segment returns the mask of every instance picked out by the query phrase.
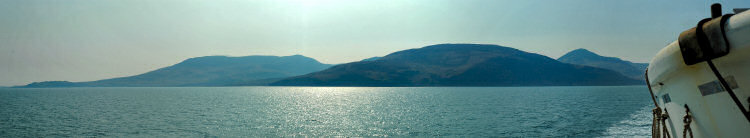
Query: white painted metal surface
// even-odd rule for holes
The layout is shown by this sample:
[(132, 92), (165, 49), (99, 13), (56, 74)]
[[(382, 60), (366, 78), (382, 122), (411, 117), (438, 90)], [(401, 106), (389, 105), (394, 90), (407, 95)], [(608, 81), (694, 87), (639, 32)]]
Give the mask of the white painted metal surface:
[[(671, 137), (682, 137), (684, 124), (682, 120), (685, 113), (684, 104), (688, 105), (694, 120), (690, 125), (695, 137), (727, 137), (731, 138), (750, 137), (750, 124), (732, 100), (729, 94), (725, 91), (704, 96), (699, 89), (700, 85), (706, 84), (718, 80), (705, 61), (691, 66), (684, 63), (678, 42), (675, 41), (661, 50), (650, 63), (648, 70), (648, 75), (654, 94), (657, 98), (657, 103), (668, 112), (669, 118), (666, 122)], [(723, 77), (732, 76), (738, 87), (734, 91), (745, 109), (749, 110), (750, 86), (750, 12), (744, 12), (731, 17), (726, 24), (725, 32), (730, 46), (730, 51), (728, 55), (714, 59), (714, 63)], [(664, 98), (668, 94), (672, 102), (666, 102)]]

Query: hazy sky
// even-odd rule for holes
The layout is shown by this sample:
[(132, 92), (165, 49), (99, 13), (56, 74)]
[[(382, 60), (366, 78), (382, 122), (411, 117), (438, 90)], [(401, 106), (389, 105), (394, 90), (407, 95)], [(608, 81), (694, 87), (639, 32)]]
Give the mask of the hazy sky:
[(699, 19), (709, 16), (708, 6), (714, 2), (722, 2), (727, 13), (731, 8), (750, 7), (750, 2), (743, 0), (706, 1), (688, 0), (521, 0), (514, 1), (496, 0), (256, 0), (243, 1), (191, 0), (51, 0), (44, 1), (25, 0), (0, 0), (0, 86), (19, 85), (37, 81), (58, 80), (87, 81), (138, 74), (174, 64), (191, 57), (215, 55), (241, 56), (254, 55), (274, 55), (283, 56), (299, 54), (314, 58), (324, 63), (345, 63), (375, 56), (382, 56), (395, 51), (442, 43), (478, 43), (503, 45), (556, 58), (569, 51), (578, 48), (585, 48), (603, 55), (619, 57), (636, 62), (647, 62), (657, 51), (676, 39), (680, 32), (695, 25)]

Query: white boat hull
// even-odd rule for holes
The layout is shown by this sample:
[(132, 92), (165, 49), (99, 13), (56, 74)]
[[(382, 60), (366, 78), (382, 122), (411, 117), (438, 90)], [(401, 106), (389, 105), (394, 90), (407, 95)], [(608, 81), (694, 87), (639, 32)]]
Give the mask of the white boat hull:
[[(719, 85), (716, 77), (706, 62), (689, 65), (685, 64), (678, 42), (675, 41), (660, 51), (650, 63), (647, 76), (653, 93), (656, 97), (657, 104), (667, 112), (669, 117), (665, 123), (671, 137), (682, 137), (684, 130), (683, 118), (686, 114), (685, 104), (689, 107), (693, 122), (689, 125), (695, 137), (750, 137), (750, 122), (735, 103), (727, 91), (706, 89)], [(729, 43), (729, 54), (712, 60), (719, 72), (729, 82), (737, 87), (732, 89), (741, 103), (743, 108), (750, 111), (750, 103), (748, 103), (750, 96), (750, 12), (743, 12), (729, 18), (724, 29), (726, 38)]]

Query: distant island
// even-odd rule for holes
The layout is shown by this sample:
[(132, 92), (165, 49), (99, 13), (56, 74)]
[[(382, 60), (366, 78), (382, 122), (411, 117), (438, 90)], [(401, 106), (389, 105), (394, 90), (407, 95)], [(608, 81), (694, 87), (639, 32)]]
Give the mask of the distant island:
[(21, 87), (30, 87), (34, 88), (43, 87), (168, 87), (193, 86), (262, 86), (283, 78), (300, 75), (322, 70), (332, 66), (328, 64), (323, 64), (314, 59), (299, 55), (281, 57), (273, 56), (251, 56), (239, 57), (211, 56), (191, 58), (183, 61), (174, 65), (162, 68), (142, 74), (133, 76), (100, 80), (96, 81), (84, 82), (50, 81), (32, 83)]
[(411, 49), (395, 52), (382, 57), (374, 57), (355, 62), (336, 65), (323, 64), (314, 59), (300, 55), (279, 57), (275, 56), (252, 56), (238, 57), (212, 56), (192, 58), (170, 66), (133, 76), (85, 82), (52, 81), (38, 82), (16, 87), (25, 88), (66, 87), (162, 87), (201, 86), (381, 86), (385, 87), (400, 86), (590, 86), (613, 85), (635, 85), (644, 83), (637, 77), (638, 69), (645, 68), (645, 64), (626, 61), (616, 58), (600, 56), (584, 49), (575, 50), (556, 60), (545, 56), (498, 45), (478, 44), (438, 44), (415, 49)]
[(270, 84), (276, 86), (560, 86), (583, 85), (635, 85), (643, 82), (625, 76), (615, 71), (600, 68), (563, 63), (545, 56), (496, 45), (470, 44), (439, 44), (416, 49), (411, 49), (393, 53), (372, 61), (363, 61), (337, 65), (325, 70), (304, 75), (284, 79)]

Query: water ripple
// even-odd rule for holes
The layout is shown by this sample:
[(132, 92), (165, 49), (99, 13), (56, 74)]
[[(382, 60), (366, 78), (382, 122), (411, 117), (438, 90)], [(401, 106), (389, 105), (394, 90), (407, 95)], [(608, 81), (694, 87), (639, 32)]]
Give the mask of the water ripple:
[(452, 87), (384, 88), (358, 87), (230, 87), (208, 88), (67, 88), (35, 89), (0, 89), (0, 137), (300, 137), (377, 137), (400, 136), (429, 137), (643, 137), (650, 135), (649, 97), (645, 88), (637, 86), (623, 87)]

